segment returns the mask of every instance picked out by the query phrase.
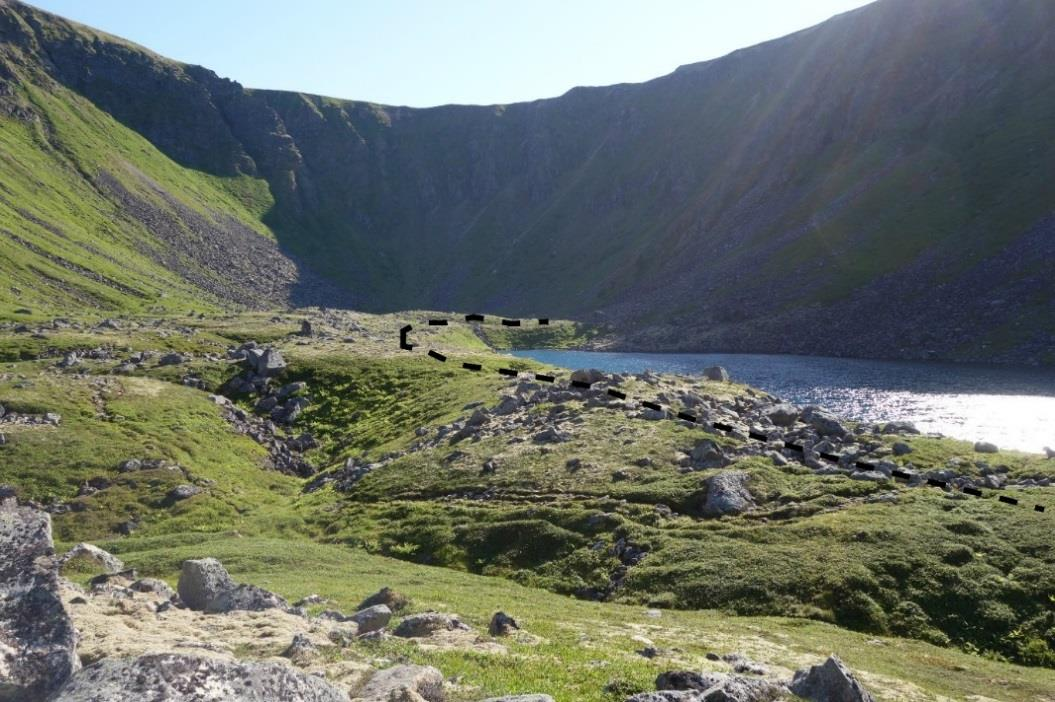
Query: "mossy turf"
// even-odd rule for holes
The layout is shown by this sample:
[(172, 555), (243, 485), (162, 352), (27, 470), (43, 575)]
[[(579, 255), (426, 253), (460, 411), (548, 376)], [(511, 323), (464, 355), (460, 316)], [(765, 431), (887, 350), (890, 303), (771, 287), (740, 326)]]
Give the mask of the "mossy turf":
[[(920, 700), (997, 689), (999, 699), (1040, 699), (1038, 690), (1055, 688), (1055, 556), (1049, 515), (984, 499), (813, 474), (800, 466), (777, 467), (761, 457), (739, 460), (759, 509), (738, 518), (697, 518), (709, 471), (681, 473), (677, 456), (705, 436), (734, 447), (737, 441), (673, 422), (632, 419), (620, 411), (572, 402), (535, 406), (536, 413), (562, 412), (575, 420), (572, 440), (547, 447), (502, 436), (407, 452), (370, 473), (348, 493), (303, 491), (306, 481), (264, 469), (264, 448), (233, 431), (207, 393), (180, 384), (183, 374), (201, 377), (212, 390), (239, 371), (222, 353), (250, 337), (279, 345), (291, 365), (281, 380), (306, 380), (312, 403), (290, 431), (314, 433), (321, 444), (309, 457), (326, 471), (351, 458), (369, 462), (412, 447), (419, 435), (472, 412), (469, 403), (495, 404), (507, 384), (496, 368), (543, 369), (532, 361), (495, 354), (471, 329), (422, 327), (415, 353), (397, 349), (398, 329), (405, 323), (421, 324), (427, 312), (378, 317), (362, 314), (329, 328), (310, 313), (323, 338), (296, 337), (302, 314), (170, 318), (117, 330), (55, 334), (48, 340), (65, 348), (115, 348), (116, 358), (59, 369), (57, 355), (29, 361), (48, 347), (8, 353), (0, 371), (0, 404), (19, 413), (61, 413), (59, 426), (4, 425), (7, 443), (0, 447), (0, 482), (15, 485), (23, 497), (70, 506), (53, 518), (59, 542), (100, 541), (142, 570), (171, 578), (182, 557), (219, 556), (236, 574), (294, 597), (318, 590), (349, 608), (380, 584), (398, 585), (424, 606), (456, 610), (482, 629), (492, 609), (508, 609), (546, 641), (532, 646), (511, 643), (516, 667), (481, 653), (433, 651), (388, 642), (377, 654), (429, 661), (489, 693), (541, 690), (569, 700), (606, 699), (602, 689), (644, 689), (662, 666), (700, 665), (706, 648), (748, 649), (757, 643), (774, 663), (796, 668), (833, 651), (885, 684), (920, 690)], [(976, 470), (968, 443), (911, 436), (913, 465), (924, 470), (961, 458), (963, 473)], [(614, 547), (620, 540), (649, 550), (605, 605), (567, 597), (604, 590), (620, 563)], [(112, 373), (126, 350), (179, 349), (192, 359), (179, 367), (149, 364), (131, 376)], [(1055, 475), (1051, 463), (1036, 455), (1002, 452), (992, 459), (1016, 477)], [(632, 632), (681, 651), (652, 663), (633, 653)], [(183, 468), (120, 473), (117, 467), (126, 458), (163, 458)], [(485, 366), (476, 374), (426, 357), (427, 347)], [(165, 497), (176, 484), (202, 485), (203, 493), (175, 503)], [(752, 392), (743, 386), (693, 381), (712, 395)], [(1023, 500), (1052, 505), (1051, 489), (1016, 490)], [(111, 486), (77, 498), (82, 483), (102, 476)], [(642, 612), (649, 605), (665, 609), (656, 630)], [(25, 334), (0, 336), (3, 350), (24, 344)], [(138, 525), (129, 537), (114, 531), (130, 520)], [(499, 465), (494, 474), (480, 471), (489, 458)], [(1037, 666), (1019, 669), (1001, 659)]]

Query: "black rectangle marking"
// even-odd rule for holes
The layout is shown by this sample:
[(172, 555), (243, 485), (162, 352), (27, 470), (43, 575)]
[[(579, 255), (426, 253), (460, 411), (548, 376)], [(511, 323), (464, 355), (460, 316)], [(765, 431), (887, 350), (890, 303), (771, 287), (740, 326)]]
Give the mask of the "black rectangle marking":
[(975, 488), (967, 486), (962, 489), (964, 493), (979, 497), (983, 497), (983, 493), (979, 490)]
[(768, 441), (768, 437), (766, 435), (753, 431), (749, 431), (748, 436), (752, 439), (759, 441), (764, 441), (762, 442)]
[(911, 479), (911, 474), (905, 472), (900, 470), (894, 469), (892, 472), (893, 477), (902, 479), (907, 480)]
[(677, 418), (687, 421), (691, 423), (696, 423), (697, 419), (694, 415), (684, 412), (677, 412)]
[(554, 382), (555, 378), (554, 376), (536, 373), (534, 376), (536, 380), (544, 382)]
[(465, 319), (467, 322), (471, 322), (475, 321), (482, 322), (484, 321), (484, 315), (480, 314), (472, 313), (474, 314), (469, 314), (465, 315)]
[(482, 368), (481, 364), (467, 362), (463, 362), (462, 367), (465, 369), (473, 371), (480, 371)]
[(627, 398), (626, 394), (618, 390), (609, 388), (611, 389), (606, 390), (608, 395), (619, 399), (624, 400)]
[(826, 460), (833, 462), (839, 462), (841, 456), (826, 452), (820, 452), (820, 457)]
[(876, 470), (876, 465), (870, 462), (864, 461), (856, 461), (856, 465), (857, 467), (867, 471)]
[(445, 355), (434, 350), (429, 350), (428, 355), (433, 358), (442, 362), (444, 362), (448, 359)]
[(784, 443), (785, 447), (792, 450), (800, 453), (804, 452), (804, 447), (800, 445), (791, 442), (785, 441)]
[(1013, 505), (1018, 505), (1018, 500), (1014, 498), (1003, 495), (999, 495), (997, 499), (1001, 502)]
[(505, 368), (499, 368), (497, 373), (507, 376), (516, 377), (519, 373), (517, 370)]
[(549, 325), (549, 319), (547, 318), (539, 318), (538, 320), (538, 324), (541, 325)]
[(520, 320), (508, 319), (502, 319), (501, 324), (505, 326), (517, 327), (521, 326)]
[(734, 428), (730, 425), (718, 422), (714, 422), (713, 425), (714, 428), (721, 431), (730, 431)]
[(1038, 512), (1044, 512), (1046, 508), (1042, 505), (1040, 505), (1039, 504), (1034, 506), (1034, 510)]
[(932, 478), (928, 478), (927, 482), (928, 486), (934, 486), (942, 488), (947, 488), (947, 482)]
[(660, 411), (663, 409), (661, 405), (657, 403), (649, 401), (642, 401), (643, 406), (649, 409)]
[(589, 389), (591, 385), (591, 383), (585, 381), (575, 380), (571, 380), (571, 386), (576, 388)]
[(447, 326), (449, 321), (445, 319), (428, 319), (428, 326)]

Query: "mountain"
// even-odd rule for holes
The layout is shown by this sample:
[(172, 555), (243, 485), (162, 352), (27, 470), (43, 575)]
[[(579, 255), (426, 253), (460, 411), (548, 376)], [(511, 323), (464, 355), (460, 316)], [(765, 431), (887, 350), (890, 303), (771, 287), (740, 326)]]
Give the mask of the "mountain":
[(19, 291), (8, 307), (76, 302), (98, 307), (312, 304), (344, 305), (377, 312), (411, 308), (470, 309), (516, 316), (563, 316), (611, 325), (619, 344), (634, 348), (788, 352), (1055, 363), (1055, 279), (1048, 273), (1055, 248), (1055, 5), (1045, 0), (881, 0), (815, 27), (641, 84), (574, 89), (559, 98), (499, 106), (394, 107), (288, 92), (255, 90), (16, 2), (0, 2), (0, 120), (5, 166), (0, 175), (0, 230), (10, 242), (0, 265)]

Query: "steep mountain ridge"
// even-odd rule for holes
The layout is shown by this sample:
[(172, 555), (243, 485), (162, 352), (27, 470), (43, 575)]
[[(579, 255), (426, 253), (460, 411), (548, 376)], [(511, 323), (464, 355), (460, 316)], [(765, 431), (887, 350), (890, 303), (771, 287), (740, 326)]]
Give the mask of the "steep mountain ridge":
[(814, 27), (640, 84), (575, 89), (558, 98), (501, 106), (394, 107), (286, 92), (246, 89), (203, 68), (170, 62), (135, 46), (14, 2), (0, 9), (4, 45), (15, 46), (33, 69), (107, 113), (184, 168), (220, 181), (252, 184), (262, 205), (249, 212), (274, 233), (280, 247), (346, 290), (357, 307), (374, 310), (431, 307), (573, 317), (613, 323), (624, 345), (642, 348), (740, 350), (1045, 362), (1055, 361), (1055, 284), (1042, 264), (1055, 253), (1055, 119), (1053, 5), (1042, 1), (951, 0), (929, 3), (882, 0)]

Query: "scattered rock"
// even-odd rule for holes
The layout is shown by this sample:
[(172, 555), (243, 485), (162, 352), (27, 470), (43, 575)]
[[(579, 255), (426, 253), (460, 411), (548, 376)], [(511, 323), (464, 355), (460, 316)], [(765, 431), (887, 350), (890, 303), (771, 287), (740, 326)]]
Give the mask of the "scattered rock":
[(120, 559), (106, 551), (94, 545), (81, 542), (70, 549), (59, 561), (61, 567), (76, 559), (92, 561), (108, 573), (115, 573), (124, 570), (124, 564)]
[(188, 560), (183, 563), (177, 588), (179, 596), (190, 609), (212, 613), (221, 613), (236, 610), (246, 610), (257, 611), (272, 608), (286, 609), (288, 605), (284, 598), (252, 585), (236, 584), (219, 561), (211, 558), (196, 560)]
[(413, 638), (426, 637), (437, 631), (461, 629), (468, 630), (468, 626), (461, 622), (457, 616), (434, 612), (427, 612), (408, 616), (399, 624), (393, 633), (396, 637)]
[(182, 484), (172, 489), (165, 497), (170, 503), (184, 500), (204, 492), (202, 488), (195, 485), (187, 484)]
[(152, 593), (167, 598), (171, 598), (176, 594), (175, 590), (165, 582), (159, 579), (151, 578), (142, 578), (131, 583), (129, 587), (133, 591), (145, 593)]
[(398, 612), (406, 608), (410, 602), (410, 598), (387, 586), (363, 600), (358, 606), (358, 610), (362, 610), (377, 605), (385, 605), (393, 612)]
[(892, 448), (894, 456), (901, 456), (909, 454), (913, 452), (912, 447), (906, 443), (902, 442), (897, 442), (893, 444)]
[(748, 474), (740, 471), (728, 471), (708, 478), (706, 482), (706, 498), (701, 510), (702, 516), (713, 517), (740, 514), (756, 506), (754, 501), (746, 486), (749, 479)]
[(287, 658), (299, 665), (305, 665), (317, 656), (319, 652), (317, 647), (313, 644), (306, 634), (302, 633), (297, 633), (288, 647), (283, 651), (282, 656)]
[(794, 694), (812, 702), (875, 702), (873, 697), (867, 692), (855, 678), (853, 674), (835, 655), (831, 655), (824, 663), (796, 671), (789, 688)]
[(514, 695), (490, 698), (484, 700), (481, 702), (555, 702), (551, 696), (544, 694), (522, 694), (520, 695)]
[(581, 369), (573, 371), (570, 377), (571, 381), (576, 382), (582, 382), (590, 384), (600, 382), (606, 379), (605, 375), (601, 370), (591, 368), (589, 369)]
[(774, 406), (765, 413), (772, 423), (777, 426), (788, 427), (793, 426), (798, 419), (800, 414), (798, 408), (791, 404), (783, 403)]
[(730, 378), (728, 371), (722, 366), (712, 366), (704, 369), (703, 374), (706, 379), (713, 381), (728, 382)]
[(414, 693), (429, 702), (444, 702), (444, 678), (439, 670), (431, 666), (409, 665), (398, 665), (376, 672), (354, 697), (373, 702), (388, 702), (399, 699), (400, 692), (407, 691)]
[(223, 700), (231, 702), (347, 702), (347, 695), (318, 677), (301, 673), (286, 665), (260, 662), (236, 662), (171, 653), (159, 653), (128, 659), (106, 658), (81, 670), (60, 690), (52, 702), (126, 702), (130, 700)]
[(996, 445), (990, 442), (982, 441), (974, 443), (974, 451), (980, 453), (988, 453), (986, 454), (998, 453), (999, 449)]
[(377, 604), (360, 610), (347, 619), (353, 622), (357, 625), (359, 634), (365, 634), (384, 629), (388, 624), (392, 616), (392, 612), (386, 604)]
[(489, 634), (494, 637), (511, 635), (520, 628), (516, 620), (503, 612), (499, 611), (493, 615), (489, 625)]
[(186, 362), (186, 358), (182, 355), (178, 353), (169, 353), (160, 357), (158, 361), (158, 365), (161, 366), (179, 365)]
[(814, 428), (820, 436), (833, 436), (842, 437), (849, 433), (848, 429), (832, 414), (816, 406), (807, 406), (802, 413), (800, 419)]

